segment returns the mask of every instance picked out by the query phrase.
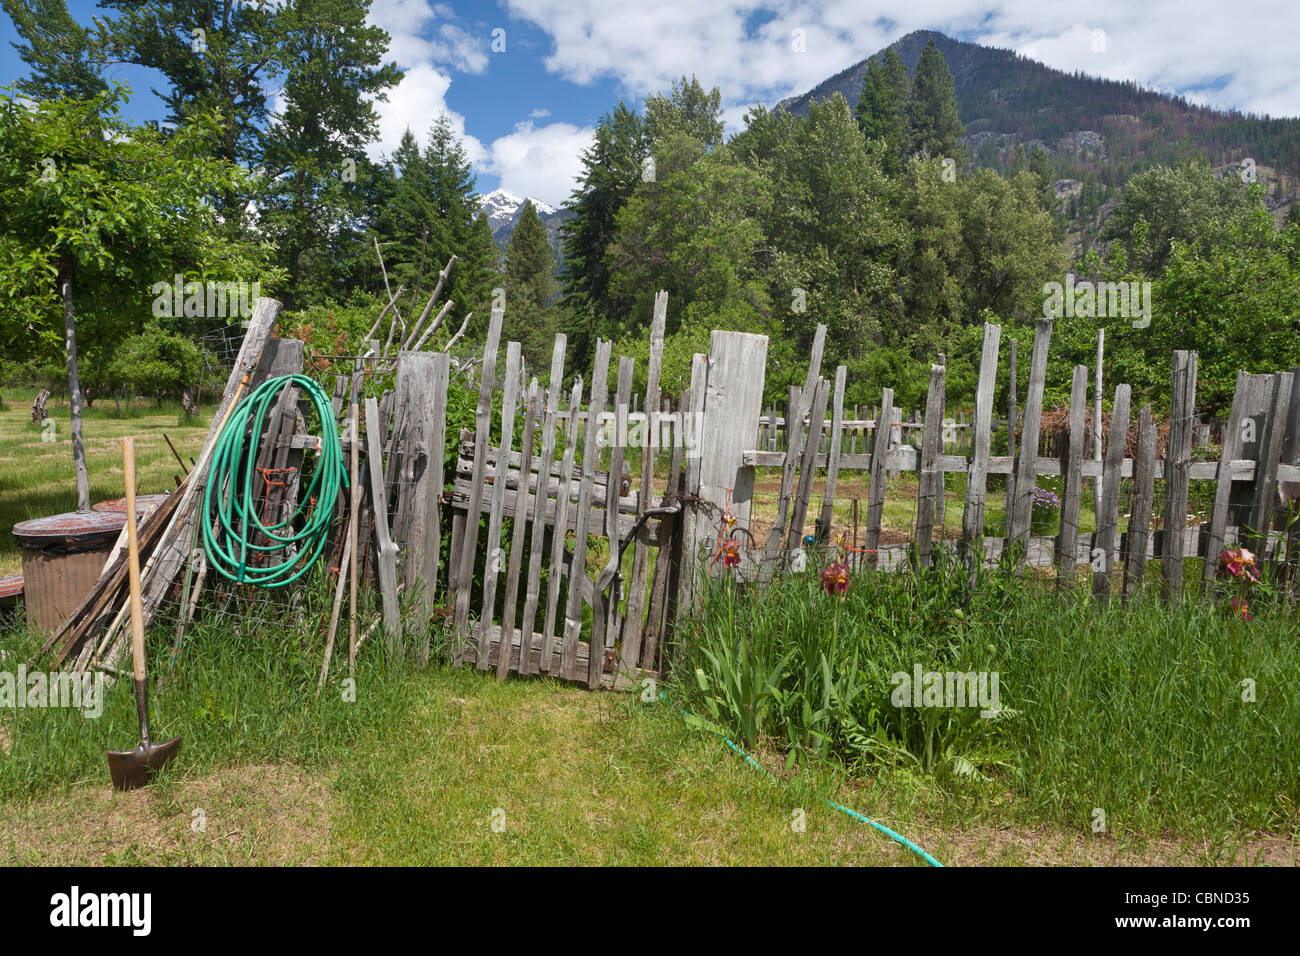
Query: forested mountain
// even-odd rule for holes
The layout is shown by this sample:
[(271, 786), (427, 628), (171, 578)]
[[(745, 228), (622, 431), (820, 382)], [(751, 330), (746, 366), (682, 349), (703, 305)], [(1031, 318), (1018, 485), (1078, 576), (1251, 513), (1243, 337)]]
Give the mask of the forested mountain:
[[(1098, 214), (1131, 176), (1155, 165), (1202, 159), (1227, 172), (1238, 172), (1243, 159), (1252, 159), (1267, 190), (1266, 202), (1279, 220), (1286, 215), (1300, 183), (1300, 118), (1279, 119), (1213, 110), (1127, 82), (1121, 82), (1057, 70), (1013, 52), (954, 40), (934, 31), (916, 31), (890, 45), (913, 75), (926, 45), (933, 42), (952, 72), (967, 159), (979, 167), (1009, 170), (1026, 163), (1033, 152), (1043, 152), (1070, 232), (1095, 238), (1101, 225)], [(882, 62), (883, 50), (820, 83), (811, 90), (777, 106), (806, 117), (810, 102), (827, 100), (837, 92), (856, 105), (871, 61)]]

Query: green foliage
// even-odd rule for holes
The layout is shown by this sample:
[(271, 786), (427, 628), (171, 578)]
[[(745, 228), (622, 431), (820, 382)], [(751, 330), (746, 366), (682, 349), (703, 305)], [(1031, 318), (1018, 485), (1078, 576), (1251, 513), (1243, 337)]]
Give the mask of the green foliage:
[[(751, 586), (719, 569), (705, 585), (697, 611), (683, 634), (674, 691), (693, 711), (744, 746), (767, 745), (797, 760), (835, 760), (870, 775), (926, 775), (956, 798), (1008, 800), (1018, 816), (1080, 829), (1089, 824), (1093, 807), (1105, 806), (1111, 831), (1294, 826), (1297, 750), (1278, 741), (1296, 736), (1297, 703), (1281, 693), (1300, 651), (1290, 635), (1297, 625), (1279, 589), (1267, 582), (1252, 593), (1253, 623), (1243, 623), (1212, 602), (1184, 600), (1173, 611), (1153, 593), (1102, 609), (1082, 587), (1063, 599), (1048, 582), (988, 569), (969, 587), (965, 566), (943, 551), (936, 568), (922, 572), (855, 574), (843, 599), (822, 592), (814, 561), (806, 572)], [(896, 697), (900, 673), (912, 677), (918, 664), (924, 672), (974, 674), (998, 675), (996, 715), (980, 716), (984, 706), (915, 706), (909, 694)], [(1258, 684), (1258, 702), (1243, 702), (1241, 674)]]
[(881, 141), (881, 159), (885, 169), (892, 173), (898, 172), (911, 150), (911, 131), (909, 127), (909, 106), (911, 99), (911, 80), (896, 50), (890, 47), (880, 59), (874, 58), (869, 62), (855, 114), (863, 133), (868, 141)]
[(201, 361), (199, 349), (189, 340), (178, 334), (165, 331), (156, 325), (149, 325), (142, 333), (126, 338), (116, 350), (108, 373), (110, 381), (120, 383), (140, 392), (159, 397), (168, 394), (175, 394), (195, 383), (200, 375)]
[(924, 155), (955, 158), (964, 130), (959, 118), (953, 78), (942, 55), (931, 41), (921, 53), (913, 80), (910, 109), (912, 147)]
[(205, 277), (274, 283), (278, 273), (265, 268), (268, 249), (258, 241), (223, 238), (208, 198), (215, 191), (237, 188), (243, 177), (236, 167), (210, 159), (210, 143), (222, 127), (218, 117), (206, 114), (168, 136), (130, 125), (120, 114), (126, 93), (119, 87), (87, 101), (53, 100), (28, 107), (11, 95), (0, 96), (0, 192), (6, 199), (0, 210), (0, 291), (5, 319), (0, 333), (8, 350), (52, 349), (62, 343), (59, 282), (70, 281), (79, 325), (89, 341), (110, 342), (139, 327), (148, 310), (153, 283), (170, 281), (176, 272), (195, 272)]

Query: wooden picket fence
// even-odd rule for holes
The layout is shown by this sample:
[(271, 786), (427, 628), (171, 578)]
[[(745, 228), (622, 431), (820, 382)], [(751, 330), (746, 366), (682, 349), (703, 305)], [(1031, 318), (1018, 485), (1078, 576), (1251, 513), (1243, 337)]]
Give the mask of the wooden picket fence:
[[(933, 365), (924, 416), (911, 445), (900, 439), (899, 428), (877, 428), (869, 421), (870, 449), (847, 451), (844, 439), (861, 423), (844, 417), (845, 367), (838, 368), (833, 386), (819, 374), (825, 329), (818, 328), (806, 381), (785, 419), (791, 423), (786, 451), (773, 450), (766, 416), (755, 407), (737, 409), (723, 428), (755, 435), (755, 446), (742, 450), (730, 507), (742, 524), (750, 518), (751, 479), (743, 470), (758, 467), (782, 469), (776, 515), (761, 547), (745, 555), (745, 569), (756, 576), (796, 565), (806, 544), (833, 550), (838, 532), (832, 507), (840, 474), (853, 469), (870, 473), (864, 539), (848, 558), (869, 568), (930, 565), (938, 526), (943, 525), (944, 473), (967, 475), (958, 550), (971, 562), (997, 563), (1007, 557), (1028, 565), (1056, 565), (1062, 584), (1072, 581), (1078, 564), (1091, 566), (1094, 592), (1103, 597), (1141, 587), (1150, 560), (1160, 560), (1166, 593), (1173, 599), (1181, 594), (1184, 558), (1209, 556), (1202, 573), (1208, 583), (1218, 570), (1214, 557), (1227, 544), (1244, 543), (1266, 560), (1295, 564), (1298, 525), (1286, 505), (1300, 497), (1300, 370), (1258, 375), (1240, 374), (1218, 461), (1192, 461), (1194, 434), (1206, 434), (1195, 411), (1196, 353), (1179, 351), (1173, 356), (1170, 426), (1166, 454), (1157, 458), (1157, 428), (1149, 405), (1139, 412), (1134, 455), (1127, 454), (1132, 417), (1130, 385), (1114, 388), (1107, 447), (1100, 461), (1084, 455), (1088, 368), (1074, 368), (1070, 406), (1069, 443), (1059, 458), (1039, 455), (1043, 397), (1052, 321), (1038, 321), (1019, 435), (1012, 431), (1012, 455), (991, 456), (994, 387), (998, 370), (1001, 327), (985, 325), (974, 415), (965, 454), (945, 454), (945, 448), (962, 444), (951, 419), (945, 422), (944, 364)], [(917, 472), (917, 511), (909, 544), (880, 545), (883, 508), (889, 484), (902, 471)], [(1037, 477), (1064, 476), (1059, 535), (1030, 536)], [(985, 508), (989, 475), (1007, 475), (1005, 534), (985, 534)], [(1215, 481), (1214, 504), (1206, 524), (1187, 526), (1190, 481)], [(1101, 479), (1096, 530), (1082, 533), (1078, 525), (1083, 478)], [(821, 521), (807, 528), (808, 503), (818, 470), (824, 470)], [(1128, 532), (1118, 534), (1122, 481), (1134, 482)], [(1156, 479), (1164, 480), (1163, 527), (1152, 531)], [(894, 408), (892, 389), (884, 388), (879, 408)]]

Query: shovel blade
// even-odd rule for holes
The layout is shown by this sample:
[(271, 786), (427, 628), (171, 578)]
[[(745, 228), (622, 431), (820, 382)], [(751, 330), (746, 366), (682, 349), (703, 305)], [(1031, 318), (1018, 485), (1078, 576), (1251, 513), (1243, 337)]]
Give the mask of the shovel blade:
[(148, 784), (154, 773), (173, 759), (179, 750), (181, 738), (177, 736), (161, 744), (143, 743), (133, 750), (107, 753), (110, 774), (113, 786), (118, 790), (131, 790)]

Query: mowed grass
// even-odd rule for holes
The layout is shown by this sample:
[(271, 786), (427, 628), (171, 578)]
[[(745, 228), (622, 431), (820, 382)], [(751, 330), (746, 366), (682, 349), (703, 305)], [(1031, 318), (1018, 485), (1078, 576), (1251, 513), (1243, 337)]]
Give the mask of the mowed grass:
[[(61, 748), (65, 759), (34, 789), (3, 778), (5, 763), (33, 742), (22, 737), (3, 741), (0, 776), (0, 864), (185, 865), (497, 865), (925, 865), (913, 852), (824, 805), (827, 798), (869, 814), (925, 847), (946, 864), (1295, 863), (1295, 848), (1287, 839), (1246, 837), (1230, 846), (1183, 835), (1153, 835), (1150, 840), (1017, 826), (1005, 817), (996, 798), (954, 801), (929, 784), (899, 777), (855, 778), (827, 764), (787, 774), (774, 754), (759, 748), (758, 759), (781, 778), (778, 783), (757, 772), (710, 734), (687, 728), (675, 710), (632, 694), (595, 693), (540, 677), (503, 682), (471, 669), (391, 670), (364, 658), (358, 670), (356, 702), (346, 703), (338, 681), (316, 698), (312, 671), (289, 650), (231, 636), (225, 652), (205, 653), (186, 673), (187, 690), (164, 693), (155, 706), (156, 736), (182, 734), (182, 755), (151, 787), (120, 795), (109, 788), (103, 748), (133, 746), (135, 730), (124, 684), (100, 722), (64, 714), (59, 735), (36, 748), (47, 758)], [(242, 654), (250, 676), (209, 688), (203, 686)], [(50, 710), (32, 720), (50, 728)]]
[[(0, 575), (21, 570), (21, 551), (9, 530), (23, 520), (76, 510), (76, 488), (68, 403), (51, 401), (47, 406), (54, 431), (31, 422), (31, 405), (36, 389), (4, 389), (4, 407), (0, 411)], [(123, 417), (118, 417), (112, 399), (102, 399), (84, 413), (83, 430), (92, 503), (124, 496), (120, 438), (135, 436), (138, 494), (159, 493), (175, 489), (174, 476), (182, 471), (163, 438), (165, 432), (187, 463), (198, 455), (207, 432), (210, 408), (193, 423), (181, 425), (179, 405), (156, 408), (151, 400), (123, 405)]]

